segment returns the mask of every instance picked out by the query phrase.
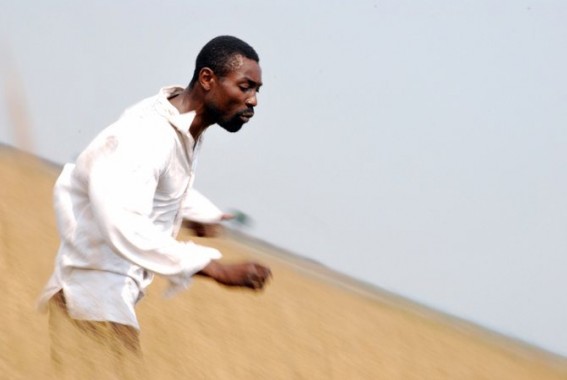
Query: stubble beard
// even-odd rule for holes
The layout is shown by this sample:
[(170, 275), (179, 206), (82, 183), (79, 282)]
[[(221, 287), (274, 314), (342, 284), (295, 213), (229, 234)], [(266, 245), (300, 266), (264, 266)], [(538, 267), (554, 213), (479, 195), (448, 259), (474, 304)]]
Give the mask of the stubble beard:
[(213, 116), (213, 118), (217, 120), (216, 123), (221, 127), (230, 133), (234, 133), (239, 131), (242, 127), (244, 123), (240, 118), (240, 112), (235, 113), (232, 117), (228, 118), (221, 113), (217, 107), (211, 105), (209, 108), (210, 112)]
[(240, 118), (238, 114), (232, 118), (228, 120), (224, 121), (219, 121), (217, 124), (227, 131), (231, 133), (235, 133), (239, 131), (242, 127), (244, 123), (243, 122)]

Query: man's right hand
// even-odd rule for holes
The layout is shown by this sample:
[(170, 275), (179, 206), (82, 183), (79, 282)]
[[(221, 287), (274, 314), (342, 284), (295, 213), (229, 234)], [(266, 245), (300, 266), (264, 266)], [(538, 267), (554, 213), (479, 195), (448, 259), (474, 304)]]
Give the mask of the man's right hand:
[(215, 261), (211, 261), (204, 269), (197, 273), (197, 274), (212, 278), (219, 283), (228, 286), (233, 286), (244, 287), (256, 290), (262, 289), (265, 285), (268, 279), (272, 276), (271, 271), (269, 268), (254, 262), (248, 262), (233, 264), (225, 264)]

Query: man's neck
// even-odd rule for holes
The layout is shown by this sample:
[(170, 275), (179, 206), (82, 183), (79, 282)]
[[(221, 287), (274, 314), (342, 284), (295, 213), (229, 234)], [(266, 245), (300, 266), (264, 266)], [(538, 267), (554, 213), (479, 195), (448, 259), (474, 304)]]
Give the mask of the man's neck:
[(212, 124), (207, 122), (204, 117), (204, 104), (202, 100), (202, 96), (199, 96), (198, 91), (188, 88), (168, 99), (168, 101), (182, 114), (193, 111), (195, 112), (195, 116), (189, 130), (195, 142), (197, 141), (206, 128)]

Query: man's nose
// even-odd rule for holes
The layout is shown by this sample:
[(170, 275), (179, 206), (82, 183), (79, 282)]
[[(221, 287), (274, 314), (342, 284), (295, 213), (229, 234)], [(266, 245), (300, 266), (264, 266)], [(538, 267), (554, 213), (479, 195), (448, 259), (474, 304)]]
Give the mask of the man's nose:
[(250, 107), (256, 107), (258, 103), (257, 100), (257, 95), (255, 92), (254, 94), (246, 99), (246, 105)]

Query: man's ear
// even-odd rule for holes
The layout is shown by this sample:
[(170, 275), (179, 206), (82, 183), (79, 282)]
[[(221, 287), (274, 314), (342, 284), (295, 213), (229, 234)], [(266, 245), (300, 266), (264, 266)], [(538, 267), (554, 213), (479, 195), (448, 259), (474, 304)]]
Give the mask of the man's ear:
[(200, 70), (199, 75), (199, 82), (202, 87), (205, 91), (209, 91), (215, 83), (216, 77), (214, 73), (210, 68), (206, 67), (205, 67)]

